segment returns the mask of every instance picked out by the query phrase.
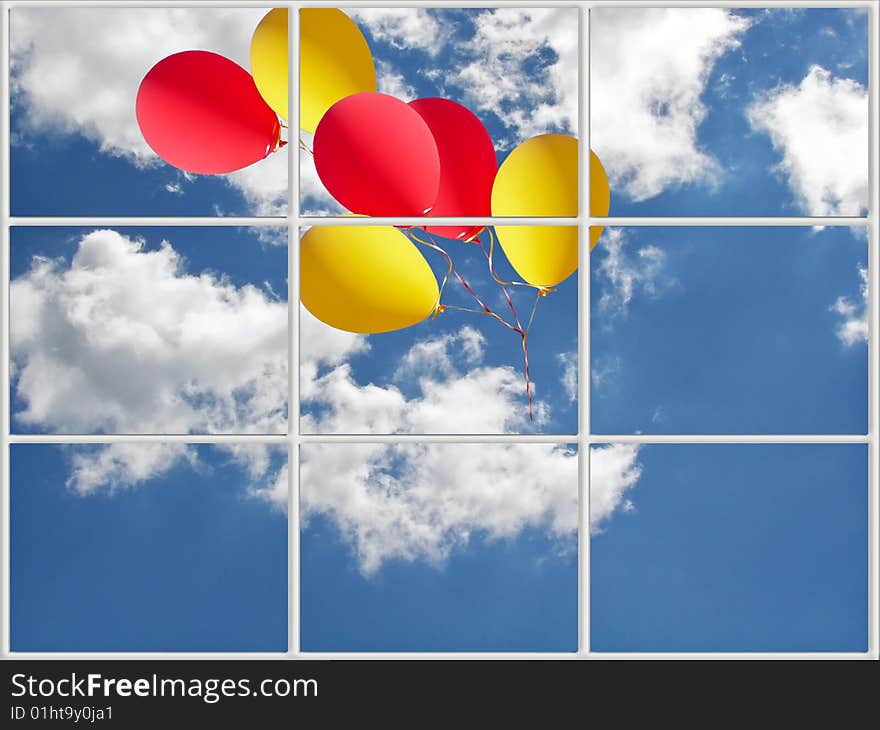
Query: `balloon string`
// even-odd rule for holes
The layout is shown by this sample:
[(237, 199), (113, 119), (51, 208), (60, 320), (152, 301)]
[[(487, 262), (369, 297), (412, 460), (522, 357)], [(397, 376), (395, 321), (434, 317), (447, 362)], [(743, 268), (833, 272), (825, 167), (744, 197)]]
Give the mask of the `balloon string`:
[[(455, 267), (451, 257), (442, 247), (428, 240), (424, 240), (417, 235), (414, 228), (410, 228), (406, 230), (411, 238), (421, 244), (437, 251), (443, 256), (447, 263), (448, 269), (440, 288), (440, 295), (442, 296), (443, 290), (451, 274), (455, 275), (457, 279), (481, 307), (481, 313), (492, 317), (513, 331), (518, 331), (521, 329), (513, 326), (497, 314), (490, 309), (458, 271)], [(448, 305), (441, 305), (438, 298), (438, 303), (434, 310), (442, 311), (450, 306)]]
[[(456, 269), (450, 255), (443, 248), (432, 242), (421, 239), (412, 228), (406, 230), (414, 240), (441, 253), (447, 261), (448, 269), (440, 288), (441, 295), (450, 275), (453, 273), (483, 309), (477, 310), (460, 307), (453, 305), (442, 305), (438, 302), (435, 308), (434, 316), (447, 309), (469, 312), (491, 316), (509, 329), (519, 334), (521, 338), (524, 362), (525, 387), (529, 406), (529, 416), (530, 422), (534, 422), (534, 404), (531, 384), (527, 340), (530, 328), (534, 319), (538, 301), (547, 293), (545, 288), (540, 287), (531, 311), (527, 328), (523, 328), (511, 298), (505, 286), (495, 274), (490, 257), (490, 269), (496, 282), (500, 285), (515, 322), (515, 326), (509, 323), (489, 308), (480, 298)], [(484, 253), (485, 249), (477, 238)]]
[(479, 238), (475, 238), (474, 242), (478, 244), (486, 257), (488, 262), (490, 273), (495, 281), (502, 286), (523, 286), (537, 289), (545, 294), (554, 291), (553, 287), (538, 286), (519, 281), (505, 281), (500, 278), (497, 273), (494, 266), (494, 252), (496, 237), (493, 228), (487, 227), (490, 243), (488, 252), (486, 252), (485, 246)]
[(448, 308), (444, 305), (441, 305), (440, 300), (442, 298), (443, 292), (451, 274), (455, 271), (454, 264), (450, 255), (441, 247), (428, 241), (423, 241), (413, 234), (411, 229), (406, 231), (413, 239), (422, 244), (439, 252), (445, 260), (447, 264), (447, 270), (439, 287), (437, 300), (435, 304), (433, 317)]
[(311, 155), (315, 154), (313, 152), (304, 141), (300, 138), (299, 141), (299, 148), (304, 151), (308, 152)]

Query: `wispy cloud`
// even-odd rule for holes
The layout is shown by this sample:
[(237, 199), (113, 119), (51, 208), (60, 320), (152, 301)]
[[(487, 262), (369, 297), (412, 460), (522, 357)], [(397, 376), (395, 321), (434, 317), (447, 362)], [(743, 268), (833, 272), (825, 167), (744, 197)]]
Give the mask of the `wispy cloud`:
[(861, 280), (860, 293), (860, 301), (854, 302), (846, 297), (839, 297), (831, 307), (831, 310), (840, 316), (841, 320), (837, 328), (837, 336), (845, 346), (852, 347), (860, 343), (868, 343), (868, 313), (867, 309), (868, 291), (868, 271), (866, 267), (859, 267), (858, 272)]
[(640, 444), (613, 444), (592, 448), (590, 460), (590, 530), (592, 534), (601, 534), (615, 511), (632, 512), (636, 505), (626, 496), (637, 484), (642, 475), (642, 466), (638, 460)]
[(599, 303), (604, 318), (626, 316), (630, 304), (634, 297), (639, 294), (653, 298), (673, 284), (674, 279), (668, 274), (666, 267), (666, 254), (664, 250), (652, 244), (642, 245), (633, 249), (631, 242), (631, 234), (623, 228), (609, 228), (604, 231), (602, 242), (605, 255), (597, 266), (601, 277), (601, 292)]

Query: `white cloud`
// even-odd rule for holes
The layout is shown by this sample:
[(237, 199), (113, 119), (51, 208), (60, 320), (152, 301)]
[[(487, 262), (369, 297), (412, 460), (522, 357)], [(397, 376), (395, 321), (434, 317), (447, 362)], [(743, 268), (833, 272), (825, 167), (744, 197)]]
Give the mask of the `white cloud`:
[(768, 134), (774, 147), (783, 156), (779, 166), (786, 177), (800, 207), (807, 214), (817, 216), (858, 216), (868, 209), (868, 98), (866, 88), (851, 79), (835, 78), (823, 68), (814, 64), (799, 85), (782, 85), (762, 95), (746, 110), (752, 129)]
[(118, 443), (91, 449), (76, 447), (71, 458), (71, 471), (66, 483), (68, 487), (83, 496), (92, 494), (101, 489), (113, 492), (119, 489), (130, 488), (159, 477), (180, 461), (185, 460), (193, 464), (197, 461), (196, 452), (186, 444), (160, 443)]
[(602, 280), (602, 293), (599, 300), (599, 305), (605, 316), (624, 316), (635, 294), (639, 292), (650, 297), (656, 296), (662, 288), (669, 286), (670, 280), (666, 272), (666, 253), (655, 245), (645, 245), (633, 253), (629, 251), (627, 234), (624, 228), (609, 228), (604, 231), (603, 246), (607, 253), (598, 265)]
[(491, 540), (514, 539), (528, 528), (536, 528), (572, 547), (578, 524), (577, 453), (565, 447), (548, 444), (398, 444), (309, 444), (302, 447), (301, 482), (301, 502), (304, 519), (320, 514), (328, 518), (355, 550), (362, 572), (368, 575), (376, 572), (388, 560), (444, 562), (452, 551), (479, 537)]
[(868, 269), (864, 267), (859, 267), (861, 301), (857, 303), (845, 297), (839, 297), (832, 306), (831, 310), (838, 314), (842, 319), (837, 328), (837, 336), (845, 346), (851, 347), (859, 343), (868, 343)]
[[(347, 357), (367, 351), (369, 339), (337, 332), (317, 320), (301, 308), (301, 342), (310, 349), (303, 353), (300, 375), (300, 393), (304, 411), (300, 426), (304, 433), (456, 433), (489, 434), (520, 432), (529, 428), (524, 376), (521, 371), (509, 366), (489, 366), (482, 364), (484, 337), (476, 330), (465, 325), (458, 333), (448, 333), (416, 341), (400, 359), (391, 383), (383, 384), (357, 382)], [(549, 421), (550, 407), (545, 401), (535, 400), (535, 425), (540, 426)]]
[(614, 189), (625, 192), (631, 199), (638, 201), (654, 197), (668, 189), (683, 184), (714, 181), (719, 173), (718, 163), (698, 146), (697, 132), (708, 111), (701, 100), (711, 71), (718, 58), (739, 45), (738, 37), (749, 27), (749, 21), (723, 8), (620, 8), (602, 7), (591, 10), (591, 146), (602, 161)]
[[(438, 93), (460, 101), (476, 112), (489, 112), (496, 115), (510, 133), (505, 138), (493, 140), (499, 149), (507, 149), (536, 134), (554, 130), (577, 134), (578, 90), (578, 12), (571, 8), (509, 8), (472, 10), (473, 35), (466, 39), (451, 33), (438, 18), (443, 17), (422, 8), (347, 9), (357, 23), (369, 29), (373, 38), (399, 49), (420, 50), (435, 58), (442, 53), (452, 58), (448, 63), (416, 72), (435, 83)], [(380, 90), (405, 99), (415, 96), (413, 70), (381, 59), (377, 65), (377, 78)]]
[(282, 467), (274, 472), (268, 470), (257, 476), (269, 475), (261, 481), (255, 478), (249, 489), (251, 496), (269, 503), (273, 508), (286, 514), (288, 506), (289, 484), (289, 468), (286, 460)]
[[(459, 48), (471, 56), (460, 70), (446, 73), (446, 82), (456, 84), (462, 91), (464, 102), (475, 110), (493, 112), (511, 132), (512, 139), (495, 141), (502, 150), (540, 133), (558, 131), (578, 134), (578, 10), (573, 8), (501, 8), (493, 11), (484, 11), (475, 17), (476, 34)], [(557, 57), (539, 72), (533, 67), (549, 50)]]
[[(66, 483), (67, 488), (83, 497), (104, 493), (112, 495), (120, 491), (142, 486), (164, 476), (174, 468), (184, 465), (197, 472), (208, 473), (210, 466), (200, 458), (198, 447), (180, 443), (126, 442), (99, 446), (95, 448), (78, 445), (69, 447), (70, 457), (70, 470)], [(267, 502), (272, 508), (286, 513), (288, 501), (288, 469), (284, 447), (275, 444), (220, 444), (202, 448), (215, 449), (228, 455), (235, 466), (244, 469), (248, 478), (244, 491), (247, 496)], [(219, 468), (226, 469), (229, 465), (221, 464)], [(276, 467), (279, 458), (283, 463)]]
[[(179, 256), (168, 244), (152, 252), (117, 232), (102, 230), (83, 235), (71, 265), (39, 258), (11, 287), (13, 360), (18, 371), (17, 394), (28, 403), (23, 415), (30, 424), (66, 432), (85, 430), (194, 431), (218, 423), (256, 434), (270, 425), (281, 428), (286, 398), (286, 372), (286, 307), (253, 287), (238, 288), (211, 275), (185, 273)], [(305, 517), (324, 514), (355, 548), (362, 572), (372, 574), (389, 559), (442, 563), (453, 550), (475, 539), (514, 539), (528, 529), (539, 529), (570, 550), (578, 526), (577, 454), (568, 447), (550, 444), (411, 444), (307, 445), (302, 449), (302, 506)], [(525, 421), (522, 374), (512, 368), (483, 366), (484, 337), (471, 327), (416, 342), (402, 358), (396, 381), (384, 386), (359, 384), (353, 379), (350, 360), (369, 351), (369, 337), (332, 330), (301, 309), (302, 398), (319, 412), (304, 419), (304, 430), (356, 431), (369, 429), (426, 433), (446, 429), (482, 433), (507, 431)], [(205, 470), (196, 447), (179, 444), (119, 443), (73, 453), (68, 488), (83, 496), (141, 486), (181, 465)], [(246, 493), (281, 510), (286, 510), (288, 471), (278, 460), (283, 447), (261, 444), (225, 444), (219, 447), (247, 474)], [(595, 477), (593, 487), (607, 504), (603, 515), (627, 505), (617, 496), (636, 482), (631, 464), (622, 488), (617, 471), (609, 470), (610, 482)]]
[(393, 68), (389, 62), (379, 59), (376, 63), (377, 85), (377, 91), (397, 98), (406, 102), (412, 101), (418, 97), (417, 91), (413, 85), (407, 81), (404, 75)]
[(359, 26), (366, 27), (375, 40), (387, 43), (396, 49), (419, 48), (432, 55), (437, 53), (443, 33), (440, 25), (432, 14), (423, 8), (354, 8), (346, 8), (345, 12), (356, 21)]
[[(13, 103), (24, 111), (28, 127), (37, 133), (56, 135), (60, 133), (79, 134), (95, 142), (104, 153), (122, 157), (137, 165), (153, 165), (158, 159), (142, 138), (135, 116), (135, 97), (141, 79), (155, 63), (171, 53), (192, 49), (210, 50), (228, 57), (249, 70), (249, 48), (251, 35), (267, 9), (253, 8), (107, 8), (20, 7), (12, 10), (11, 51)], [(282, 151), (249, 168), (223, 177), (243, 194), (255, 215), (283, 213), (287, 196), (287, 156)]]
[(566, 394), (571, 402), (576, 402), (578, 394), (578, 374), (577, 370), (578, 364), (578, 352), (569, 352), (567, 353), (558, 353), (557, 358), (563, 370), (561, 381)]
[(637, 484), (642, 474), (642, 467), (638, 460), (640, 446), (636, 444), (612, 444), (592, 448), (590, 459), (590, 529), (593, 534), (601, 533), (610, 517), (619, 509), (625, 512), (632, 512), (635, 506), (625, 495)]
[(35, 257), (29, 270), (11, 283), (11, 355), (16, 367), (16, 395), (27, 405), (14, 416), (21, 424), (59, 433), (282, 433), (286, 431), (287, 373), (287, 306), (252, 285), (238, 287), (210, 273), (188, 274), (180, 256), (167, 241), (158, 250), (144, 251), (141, 243), (112, 230), (97, 230), (82, 236), (69, 266), (63, 261)]
[[(475, 539), (514, 539), (527, 529), (536, 528), (560, 540), (561, 545), (571, 550), (578, 526), (578, 458), (575, 449), (551, 444), (308, 444), (302, 447), (301, 478), (301, 504), (304, 521), (320, 514), (332, 522), (354, 549), (363, 574), (372, 575), (388, 560), (423, 561), (437, 565)], [(625, 496), (641, 477), (641, 467), (637, 460), (639, 446), (618, 444), (594, 448), (591, 455), (591, 531), (598, 534), (615, 511), (631, 512), (635, 507)]]

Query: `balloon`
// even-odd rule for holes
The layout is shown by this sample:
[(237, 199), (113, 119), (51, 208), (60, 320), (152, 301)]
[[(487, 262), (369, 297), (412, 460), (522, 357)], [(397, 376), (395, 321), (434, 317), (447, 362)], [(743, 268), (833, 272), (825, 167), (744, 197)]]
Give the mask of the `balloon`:
[(330, 107), (345, 97), (362, 92), (376, 92), (376, 81), (373, 60), (367, 43), (357, 26), (344, 12), (335, 8), (308, 8), (300, 10), (300, 128), (309, 132), (315, 132), (321, 119)]
[(286, 8), (275, 8), (268, 12), (259, 23), (252, 37), (250, 49), (251, 68), (255, 83), (262, 97), (271, 108), (284, 119), (288, 119), (288, 12)]
[[(494, 146), (490, 136), (480, 120), (464, 106), (443, 98), (426, 98), (413, 101), (409, 104), (424, 119), (434, 136), (440, 159), (440, 179), (438, 195), (430, 212), (431, 216), (490, 217), (492, 187), (498, 167)], [(483, 226), (426, 226), (424, 230), (434, 234), (460, 240), (471, 240), (482, 230)]]
[(321, 321), (335, 328), (357, 333), (377, 333), (400, 329), (416, 324), (432, 314), (440, 300), (437, 282), (428, 264), (417, 248), (403, 233), (391, 226), (313, 226), (300, 241), (301, 300), (308, 310)]
[(330, 194), (342, 205), (355, 213), (373, 216), (421, 216), (430, 210), (437, 196), (440, 179), (440, 160), (436, 143), (429, 127), (415, 109), (394, 97), (377, 93), (359, 93), (340, 100), (331, 107), (320, 121), (313, 140), (314, 161), (318, 175)]
[[(531, 138), (514, 149), (499, 168), (492, 191), (492, 215), (527, 217), (533, 216), (574, 217), (578, 215), (578, 144), (576, 138), (559, 134), (546, 134)], [(524, 280), (532, 285), (548, 287), (556, 285), (576, 270), (578, 265), (578, 232), (576, 226), (496, 226), (495, 231), (506, 256), (513, 267)]]
[(532, 138), (517, 146), (502, 163), (495, 180), (492, 193), (492, 212), (494, 216), (548, 216), (553, 217), (578, 216), (578, 145), (576, 137), (558, 134), (544, 134)]
[(524, 281), (534, 286), (546, 288), (556, 286), (578, 269), (578, 226), (495, 226), (495, 232), (509, 262)]
[[(596, 217), (606, 217), (610, 209), (610, 188), (606, 173), (599, 158), (590, 150), (590, 215)], [(600, 226), (592, 226), (590, 230), (590, 251), (594, 248), (599, 239), (604, 228)]]
[(276, 115), (266, 104), (259, 93), (250, 74), (229, 59), (208, 51), (186, 51), (171, 55), (160, 61), (146, 74), (139, 87), (136, 102), (136, 115), (142, 133), (149, 146), (166, 162), (188, 172), (206, 174), (228, 173), (245, 167), (264, 158), (279, 146), (280, 124)]

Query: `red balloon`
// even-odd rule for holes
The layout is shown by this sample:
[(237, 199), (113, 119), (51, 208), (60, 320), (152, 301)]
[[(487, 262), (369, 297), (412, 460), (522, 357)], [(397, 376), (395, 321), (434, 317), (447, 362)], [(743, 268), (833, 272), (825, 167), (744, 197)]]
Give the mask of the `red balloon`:
[(314, 160), (319, 177), (327, 189), (339, 203), (354, 213), (372, 216), (422, 216), (430, 209), (436, 199), (440, 178), (440, 161), (435, 140), (427, 124), (414, 109), (396, 98), (381, 93), (363, 92), (346, 97), (335, 103), (323, 116), (316, 130), (313, 143)]
[[(441, 172), (439, 191), (430, 216), (491, 216), (491, 193), (498, 166), (494, 145), (489, 134), (480, 120), (467, 108), (455, 102), (440, 98), (425, 98), (410, 102), (409, 106), (415, 109), (431, 129), (439, 151)], [(426, 226), (424, 230), (434, 234), (458, 240), (471, 240), (482, 230), (483, 226)]]
[(187, 172), (205, 174), (228, 173), (250, 165), (264, 158), (279, 146), (280, 124), (277, 116), (261, 97), (250, 74), (231, 60), (211, 52), (195, 50), (176, 53), (158, 62), (142, 80), (137, 94), (136, 109), (138, 124), (147, 143), (166, 162)]

